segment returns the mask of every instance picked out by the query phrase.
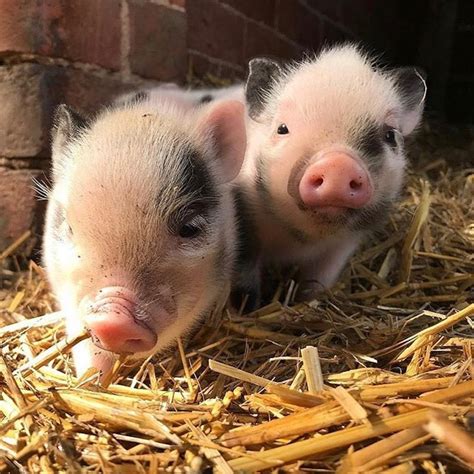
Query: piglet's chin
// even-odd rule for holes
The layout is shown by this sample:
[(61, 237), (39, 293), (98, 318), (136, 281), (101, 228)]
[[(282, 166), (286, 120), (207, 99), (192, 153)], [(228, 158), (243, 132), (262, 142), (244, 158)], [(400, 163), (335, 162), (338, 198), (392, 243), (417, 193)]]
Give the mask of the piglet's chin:
[(321, 206), (314, 209), (312, 209), (313, 213), (323, 215), (321, 216), (332, 218), (330, 217), (336, 218), (342, 216), (347, 213), (347, 209), (346, 207), (336, 206)]
[(139, 307), (132, 292), (124, 288), (118, 287), (109, 287), (101, 290), (94, 303), (90, 306), (85, 318), (86, 326), (90, 332), (93, 342), (99, 347), (108, 351), (119, 353), (138, 353), (151, 351), (156, 344), (157, 338), (155, 332), (145, 325), (138, 317)]

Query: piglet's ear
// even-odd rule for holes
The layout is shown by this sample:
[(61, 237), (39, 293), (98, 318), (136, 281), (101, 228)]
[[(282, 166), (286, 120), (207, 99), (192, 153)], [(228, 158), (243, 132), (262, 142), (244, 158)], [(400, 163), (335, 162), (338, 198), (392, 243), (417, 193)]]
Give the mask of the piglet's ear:
[(248, 111), (249, 115), (252, 119), (256, 119), (263, 110), (265, 106), (266, 98), (266, 94), (270, 91), (278, 77), (281, 75), (282, 71), (278, 63), (273, 60), (265, 58), (257, 58), (249, 61), (249, 71), (245, 88), (245, 94), (248, 107)]
[(78, 113), (64, 104), (60, 104), (57, 108), (54, 115), (52, 134), (52, 148), (53, 160), (56, 160), (63, 151), (67, 144), (78, 134), (80, 130), (86, 128), (87, 124), (86, 120)]
[(238, 101), (229, 100), (227, 101), (220, 101), (208, 107), (198, 125), (200, 132), (210, 136), (212, 139), (220, 165), (224, 182), (228, 182), (235, 178), (238, 174), (242, 165), (246, 148), (245, 109), (244, 104)]
[(401, 131), (403, 135), (409, 135), (416, 127), (419, 123), (421, 119), (424, 107), (427, 89), (426, 82), (426, 74), (420, 68), (406, 67), (393, 70), (394, 76), (402, 102), (402, 107), (400, 124), (401, 126)]

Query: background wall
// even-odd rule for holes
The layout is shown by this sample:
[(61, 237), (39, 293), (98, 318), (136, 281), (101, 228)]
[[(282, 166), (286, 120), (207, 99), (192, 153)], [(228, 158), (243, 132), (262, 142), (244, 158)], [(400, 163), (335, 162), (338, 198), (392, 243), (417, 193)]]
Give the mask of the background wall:
[(431, 109), (456, 120), (473, 121), (473, 73), (472, 48), (466, 53), (466, 46), (474, 43), (474, 2), (470, 0), (400, 0), (391, 2), (376, 0), (0, 0), (0, 250), (28, 229), (39, 231), (44, 204), (35, 199), (31, 178), (43, 180), (49, 165), (49, 134), (52, 112), (57, 104), (64, 102), (87, 113), (94, 111), (120, 92), (159, 81), (185, 82), (192, 77), (200, 77), (212, 82), (219, 78), (234, 80), (244, 77), (248, 60), (258, 55), (270, 55), (283, 58), (299, 58), (306, 52), (347, 39), (361, 41), (373, 52), (384, 52), (383, 60), (391, 64), (418, 64), (425, 68), (429, 75)]

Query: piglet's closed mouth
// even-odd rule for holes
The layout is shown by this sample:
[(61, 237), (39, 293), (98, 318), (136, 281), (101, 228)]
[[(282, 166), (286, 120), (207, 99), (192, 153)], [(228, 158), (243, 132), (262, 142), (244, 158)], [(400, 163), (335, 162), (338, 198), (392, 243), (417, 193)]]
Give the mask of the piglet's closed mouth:
[(335, 217), (340, 216), (345, 213), (348, 209), (347, 207), (337, 206), (321, 206), (313, 210), (316, 213), (320, 213), (329, 216), (333, 216)]

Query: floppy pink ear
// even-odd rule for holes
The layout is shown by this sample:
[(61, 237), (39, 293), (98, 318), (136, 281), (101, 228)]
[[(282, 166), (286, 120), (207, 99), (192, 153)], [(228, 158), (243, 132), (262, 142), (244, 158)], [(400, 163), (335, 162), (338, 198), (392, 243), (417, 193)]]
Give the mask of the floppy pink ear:
[(238, 101), (229, 100), (227, 101), (219, 101), (209, 107), (200, 120), (198, 126), (201, 133), (207, 134), (212, 137), (216, 153), (216, 157), (222, 170), (222, 175), (225, 183), (237, 177), (243, 162), (246, 148), (245, 111), (244, 104)]

